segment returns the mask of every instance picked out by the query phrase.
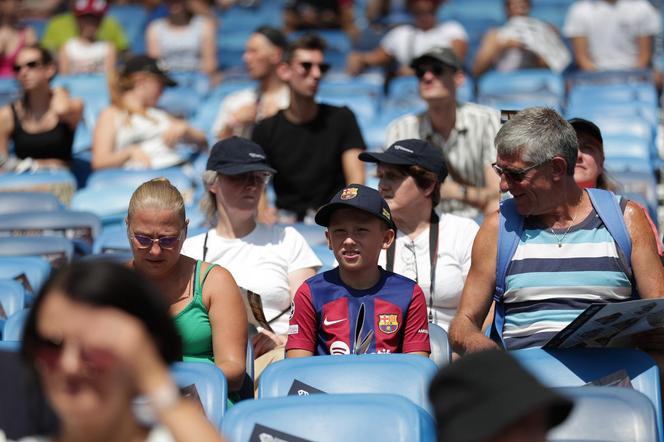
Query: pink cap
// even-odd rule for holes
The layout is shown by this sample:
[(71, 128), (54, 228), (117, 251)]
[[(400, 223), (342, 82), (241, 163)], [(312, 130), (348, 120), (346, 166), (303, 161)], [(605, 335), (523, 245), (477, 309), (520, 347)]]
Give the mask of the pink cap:
[(103, 16), (107, 12), (108, 6), (107, 1), (103, 0), (76, 0), (74, 7), (74, 13), (79, 16), (82, 15), (90, 15)]

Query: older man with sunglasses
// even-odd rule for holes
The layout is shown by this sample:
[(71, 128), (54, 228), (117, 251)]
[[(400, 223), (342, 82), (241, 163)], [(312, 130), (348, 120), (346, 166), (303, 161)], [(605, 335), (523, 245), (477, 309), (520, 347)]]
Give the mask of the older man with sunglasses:
[(441, 189), (442, 200), (438, 208), (444, 212), (473, 218), (481, 214), (489, 214), (497, 210), (499, 197), (499, 180), (490, 167), (495, 158), (494, 138), (500, 124), (499, 113), (491, 108), (471, 103), (464, 103), (456, 101), (456, 89), (463, 81), (462, 64), (451, 49), (437, 47), (414, 59), (411, 64), (419, 81), (419, 94), (427, 104), (427, 109), (419, 114), (409, 114), (395, 120), (387, 127), (386, 146), (392, 145), (397, 140), (413, 138), (424, 140), (441, 149), (449, 174)]
[[(502, 346), (510, 350), (541, 346), (571, 322), (587, 307), (594, 303), (615, 303), (637, 298), (660, 298), (664, 296), (664, 267), (660, 264), (654, 237), (642, 208), (601, 189), (582, 189), (574, 180), (578, 143), (574, 128), (552, 109), (530, 108), (518, 113), (503, 125), (496, 137), (497, 160), (493, 167), (500, 178), (500, 191), (510, 192), (513, 197), (502, 202), (499, 212), (486, 218), (477, 235), (473, 247), (470, 269), (457, 313), (450, 326), (450, 335), (454, 350), (461, 354)], [(664, 327), (635, 336), (634, 344), (658, 358), (661, 366), (664, 361)], [(483, 334), (482, 328), (493, 301), (495, 311), (491, 339)]]
[(325, 42), (319, 37), (310, 33), (294, 41), (284, 53), (282, 62), (277, 69), (278, 76), (289, 85), (290, 101), (289, 107), (258, 123), (252, 135), (253, 140), (263, 148), (267, 156), (267, 160), (277, 171), (274, 180), (274, 188), (277, 197), (276, 204), (281, 222), (301, 221), (308, 217), (313, 223), (313, 214), (347, 183), (364, 183), (364, 167), (357, 157), (366, 147), (353, 112), (346, 107), (338, 107), (316, 102), (315, 97), (322, 78), (330, 67), (324, 60)]

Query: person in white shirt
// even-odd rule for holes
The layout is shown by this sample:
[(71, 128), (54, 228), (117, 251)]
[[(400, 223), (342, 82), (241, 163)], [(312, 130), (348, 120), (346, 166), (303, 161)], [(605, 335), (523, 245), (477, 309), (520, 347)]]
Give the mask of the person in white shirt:
[(397, 140), (383, 153), (363, 152), (359, 157), (362, 161), (378, 163), (379, 191), (388, 204), (398, 230), (396, 240), (387, 252), (381, 252), (379, 263), (389, 271), (393, 271), (416, 281), (423, 290), (427, 303), (429, 320), (447, 330), (456, 311), (470, 265), (472, 244), (479, 227), (473, 220), (445, 213), (438, 215), (434, 210), (440, 199), (440, 188), (447, 175), (447, 170), (440, 150), (425, 141), (414, 139)]
[(265, 366), (274, 361), (283, 358), (288, 328), (289, 311), (294, 293), (302, 282), (315, 274), (321, 263), (304, 239), (294, 228), (263, 224), (256, 221), (258, 206), (266, 184), (275, 171), (267, 164), (265, 154), (260, 146), (244, 138), (230, 137), (215, 144), (212, 148), (203, 180), (209, 191), (202, 204), (204, 211), (216, 221), (213, 228), (203, 234), (187, 239), (184, 244), (181, 253), (191, 257), (220, 265), (230, 271), (239, 286), (260, 295), (266, 320), (274, 332), (261, 328), (253, 338), (256, 381)]
[(574, 3), (568, 11), (563, 28), (563, 35), (571, 39), (575, 60), (580, 70), (587, 71), (623, 70), (626, 69), (645, 69), (650, 67), (652, 63), (654, 37), (661, 31), (660, 13), (646, 0), (582, 0)]
[(412, 75), (413, 71), (409, 66), (411, 60), (433, 48), (440, 46), (450, 48), (460, 60), (464, 60), (468, 47), (468, 36), (462, 25), (454, 20), (437, 24), (436, 13), (443, 0), (407, 0), (407, 9), (414, 17), (414, 25), (406, 24), (397, 26), (384, 36), (378, 48), (368, 52), (351, 52), (348, 57), (346, 66), (348, 74), (357, 75), (367, 68), (375, 66), (386, 66), (393, 61), (398, 63), (397, 75)]

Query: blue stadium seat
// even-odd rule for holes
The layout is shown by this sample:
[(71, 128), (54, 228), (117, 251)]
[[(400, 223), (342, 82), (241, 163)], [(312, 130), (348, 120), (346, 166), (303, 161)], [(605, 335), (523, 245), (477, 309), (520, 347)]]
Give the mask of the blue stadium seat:
[(131, 252), (131, 249), (127, 234), (127, 229), (124, 223), (122, 222), (112, 225), (106, 226), (101, 233), (96, 239), (93, 248), (93, 254), (99, 254), (120, 253)]
[(478, 85), (478, 96), (507, 97), (523, 95), (535, 96), (552, 96), (558, 98), (561, 102), (565, 94), (564, 83), (562, 76), (546, 69), (527, 69), (510, 72), (504, 72), (492, 71), (487, 73), (480, 78)]
[(3, 106), (18, 99), (19, 95), (20, 95), (19, 86), (16, 80), (12, 78), (0, 78), (0, 106)]
[(337, 266), (334, 254), (332, 250), (330, 250), (327, 244), (317, 244), (312, 246), (311, 246), (313, 251), (322, 262), (322, 267), (318, 270), (319, 273), (327, 271)]
[[(189, 121), (191, 125), (211, 135), (213, 125), (220, 108), (220, 106), (224, 98), (234, 92), (244, 89), (256, 87), (256, 83), (252, 81), (248, 81), (245, 78), (241, 81), (225, 81), (210, 92), (209, 96), (203, 101)], [(212, 143), (215, 141), (216, 137), (210, 137), (209, 142)]]
[(534, 2), (530, 15), (541, 20), (551, 24), (556, 27), (556, 29), (560, 31), (563, 27), (564, 22), (567, 14), (568, 4), (562, 3), (563, 4), (557, 3), (547, 4), (543, 2)]
[(3, 341), (21, 341), (22, 339), (23, 329), (30, 310), (24, 309), (19, 311), (8, 317), (4, 324), (3, 329), (2, 335)]
[(91, 212), (100, 217), (103, 227), (123, 222), (126, 214), (131, 196), (136, 187), (110, 185), (104, 188), (91, 188), (87, 187), (76, 192), (73, 197), (71, 203), (71, 209)]
[(0, 351), (16, 352), (20, 351), (21, 341), (14, 341), (16, 340), (8, 341), (0, 340)]
[(58, 184), (69, 185), (76, 187), (76, 179), (72, 173), (66, 170), (58, 170), (56, 171), (43, 171), (20, 173), (6, 173), (0, 174), (0, 187), (3, 191), (12, 190), (34, 189)]
[(226, 30), (222, 24), (217, 34), (217, 38), (218, 46), (217, 50), (218, 64), (222, 70), (227, 70), (244, 71), (244, 65), (243, 56), (247, 39), (249, 38), (251, 30), (256, 27), (247, 28), (237, 31), (232, 31)]
[(0, 256), (0, 278), (6, 278), (20, 280), (23, 274), (27, 279), (26, 290), (34, 294), (39, 291), (51, 272), (51, 266), (47, 259), (37, 256)]
[(166, 88), (159, 100), (157, 106), (175, 116), (186, 119), (190, 118), (196, 111), (210, 91), (210, 82), (208, 76), (200, 72), (173, 72), (169, 74), (173, 79), (177, 81), (178, 85), (174, 87)]
[(134, 53), (144, 53), (145, 44), (144, 41), (144, 33), (147, 22), (148, 15), (145, 9), (137, 4), (112, 4), (109, 9), (108, 14), (113, 17), (121, 24), (127, 39), (130, 44), (130, 50)]
[(57, 211), (63, 209), (63, 205), (53, 194), (45, 192), (0, 192), (0, 215), (25, 212), (38, 210), (41, 211)]
[(437, 15), (438, 21), (443, 21), (452, 19), (459, 20), (463, 20), (467, 18), (477, 18), (492, 19), (499, 23), (504, 22), (506, 18), (502, 0), (476, 0), (472, 1), (464, 0), (449, 0), (443, 7), (439, 8)]
[(81, 260), (91, 262), (111, 262), (121, 264), (125, 264), (133, 259), (132, 252), (107, 252), (105, 253), (101, 253), (88, 255), (81, 258)]
[(651, 156), (651, 149), (650, 144), (639, 137), (635, 137), (630, 135), (623, 135), (605, 134), (603, 138), (604, 154), (606, 158), (610, 158), (614, 156), (649, 160)]
[(606, 85), (598, 84), (585, 84), (579, 85), (570, 90), (568, 98), (568, 105), (572, 107), (589, 103), (598, 105), (607, 104), (619, 105), (633, 102), (637, 102), (656, 107), (658, 106), (658, 99), (655, 84), (643, 83), (635, 84), (610, 84)]
[(145, 170), (107, 169), (97, 171), (90, 175), (87, 185), (87, 189), (105, 189), (111, 186), (117, 186), (121, 183), (122, 186), (136, 188), (145, 182), (155, 178), (162, 177), (167, 178), (183, 195), (186, 202), (192, 199), (194, 183), (191, 178), (180, 168), (176, 167), (156, 170), (151, 169)]
[(65, 210), (57, 211), (37, 211), (0, 215), (0, 236), (18, 236), (27, 235), (60, 236), (73, 240), (81, 254), (90, 254), (94, 240), (101, 231), (101, 220), (95, 215), (89, 212), (85, 212)]
[(659, 370), (655, 362), (645, 353), (631, 349), (606, 348), (600, 349), (545, 350), (538, 348), (529, 348), (510, 352), (514, 357), (528, 370), (544, 384), (553, 387), (570, 387), (581, 386), (624, 369), (628, 374), (634, 389), (646, 395), (654, 406), (657, 418), (659, 439), (664, 441), (662, 429), (662, 408)]
[(551, 442), (576, 441), (595, 441), (616, 442), (629, 441), (658, 442), (655, 411), (649, 399), (641, 393), (630, 388), (606, 387), (590, 387), (573, 387), (555, 389), (560, 393), (574, 400), (575, 405), (569, 417), (560, 425), (548, 433), (547, 440)]
[(40, 256), (46, 258), (52, 267), (58, 267), (70, 261), (74, 254), (74, 245), (72, 241), (68, 239), (60, 237), (33, 236), (31, 237), (10, 237), (0, 238), (0, 256)]
[(287, 396), (295, 380), (299, 381), (326, 393), (393, 393), (404, 397), (426, 410), (430, 410), (427, 392), (429, 383), (437, 371), (437, 365), (427, 358), (418, 355), (400, 354), (369, 354), (367, 355), (342, 355), (287, 359), (270, 364), (262, 374), (259, 382), (258, 397), (263, 398)]
[(327, 244), (327, 241), (325, 235), (326, 228), (315, 224), (294, 223), (290, 226), (295, 229), (302, 235), (307, 243), (312, 246), (319, 244)]
[(25, 289), (20, 282), (10, 279), (0, 279), (0, 304), (1, 304), (6, 316), (8, 317), (19, 311), (23, 310), (26, 306), (26, 296)]
[(434, 361), (439, 368), (450, 363), (452, 359), (452, 348), (449, 341), (447, 332), (441, 327), (431, 322), (429, 324), (429, 333), (431, 349), (430, 359)]
[(227, 381), (222, 372), (216, 365), (202, 362), (177, 362), (171, 365), (171, 373), (179, 387), (186, 387), (190, 385), (195, 385), (202, 405), (208, 419), (219, 429), (226, 410), (226, 404), (228, 396)]
[(229, 440), (238, 441), (263, 440), (295, 440), (279, 436), (285, 433), (292, 436), (320, 442), (342, 441), (347, 442), (361, 442), (372, 440), (384, 442), (413, 441), (431, 442), (435, 440), (435, 426), (432, 418), (419, 408), (403, 398), (392, 394), (371, 394), (333, 395), (321, 394), (307, 397), (289, 397), (244, 401), (231, 408), (224, 419), (222, 432)]
[(83, 74), (61, 75), (56, 76), (53, 80), (53, 86), (66, 88), (70, 94), (75, 97), (79, 97), (85, 99), (88, 97), (109, 97), (108, 82), (105, 74)]
[(566, 110), (566, 114), (588, 119), (592, 121), (603, 118), (614, 118), (612, 119), (622, 118), (628, 120), (642, 120), (650, 124), (653, 128), (657, 127), (658, 121), (658, 109), (648, 104), (641, 103), (637, 101), (625, 103), (619, 105), (609, 105), (600, 102), (596, 104), (591, 102), (581, 103), (576, 106), (568, 106)]

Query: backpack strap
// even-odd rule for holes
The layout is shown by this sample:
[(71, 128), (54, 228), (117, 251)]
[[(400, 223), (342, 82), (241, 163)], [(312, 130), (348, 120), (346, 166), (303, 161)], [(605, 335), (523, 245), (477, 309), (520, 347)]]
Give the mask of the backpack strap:
[[(611, 192), (606, 190), (593, 188), (588, 188), (587, 191), (591, 202), (596, 212), (615, 241), (625, 257), (630, 278), (633, 279), (633, 274), (631, 266), (631, 257), (632, 249), (630, 236), (624, 221), (624, 217), (621, 208), (615, 195)], [(632, 279), (632, 299), (639, 299), (635, 283)]]
[(495, 291), (493, 296), (494, 302), (494, 317), (489, 336), (495, 341), (504, 346), (502, 335), (505, 316), (503, 298), (505, 290), (505, 278), (508, 266), (516, 250), (523, 230), (524, 218), (518, 213), (515, 201), (511, 198), (501, 202), (499, 213), (499, 225), (498, 240), (496, 262), (496, 276)]

